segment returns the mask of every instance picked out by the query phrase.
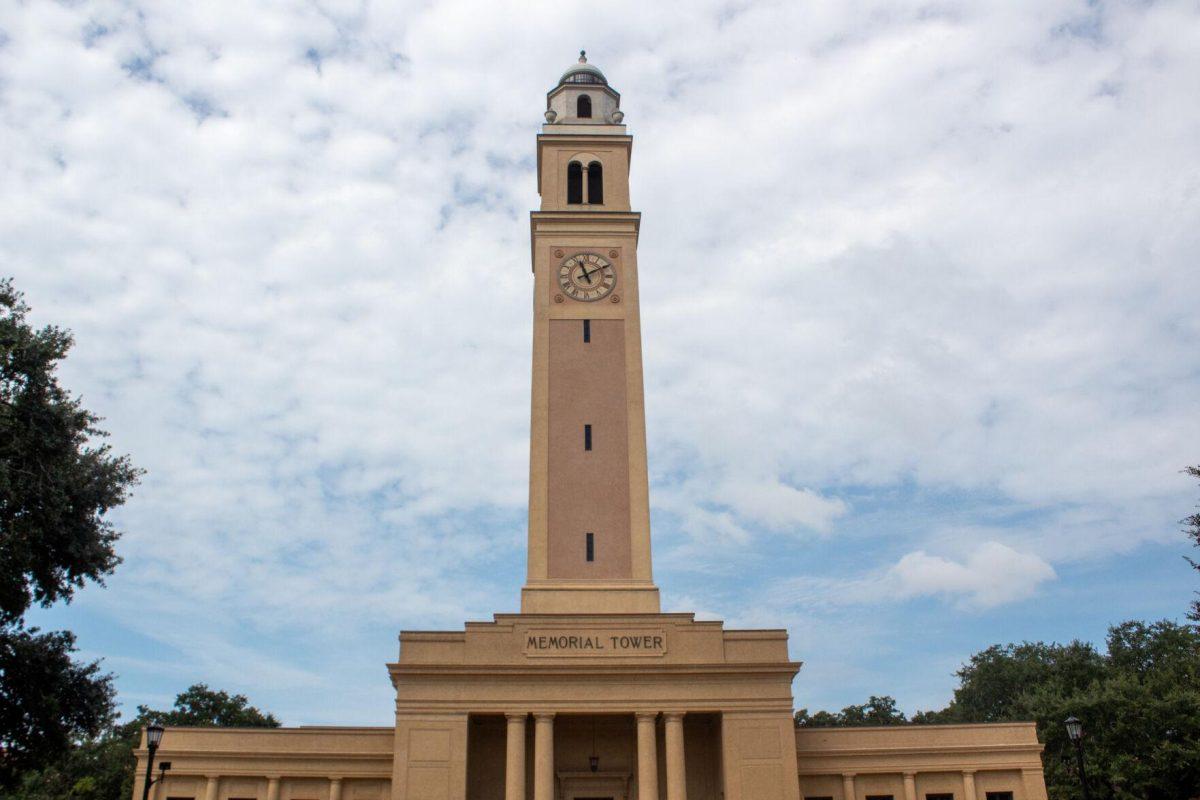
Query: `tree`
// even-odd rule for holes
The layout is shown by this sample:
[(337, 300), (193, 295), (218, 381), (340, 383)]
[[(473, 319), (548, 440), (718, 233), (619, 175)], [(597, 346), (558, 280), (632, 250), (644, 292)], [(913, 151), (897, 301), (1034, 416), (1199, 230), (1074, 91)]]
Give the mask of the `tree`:
[(0, 282), (0, 624), (16, 624), (33, 602), (45, 606), (69, 598), (88, 580), (100, 582), (120, 563), (113, 546), (120, 534), (103, 515), (123, 503), (142, 473), (123, 456), (114, 456), (108, 445), (94, 443), (108, 434), (96, 427), (99, 419), (59, 385), (55, 370), (74, 342), (70, 333), (50, 325), (35, 331), (25, 320), (29, 309), (9, 279)]
[(113, 690), (110, 676), (99, 674), (99, 663), (78, 664), (70, 656), (75, 651), (73, 635), (68, 632), (41, 633), (36, 629), (10, 631), (0, 639), (0, 744), (4, 752), (0, 762), (0, 785), (12, 785), (22, 771), (43, 765), (52, 757), (68, 751), (75, 741), (101, 733), (113, 720)]
[[(958, 671), (959, 685), (950, 704), (942, 710), (915, 713), (911, 721), (918, 723), (1034, 721), (1045, 748), (1043, 760), (1048, 791), (1052, 800), (1076, 800), (1080, 795), (1072, 745), (1067, 738), (1063, 721), (1072, 714), (1084, 722), (1089, 777), (1095, 797), (1104, 800), (1177, 800), (1195, 796), (1200, 783), (1200, 628), (1166, 621), (1152, 622), (1129, 621), (1109, 628), (1104, 654), (1083, 642), (994, 645), (976, 654)], [(866, 705), (849, 707), (838, 713), (801, 711), (796, 724), (803, 726), (882, 724), (870, 719), (904, 721), (889, 698), (872, 698)]]
[(137, 717), (124, 724), (110, 726), (103, 734), (85, 741), (42, 769), (25, 773), (21, 782), (5, 800), (128, 800), (132, 793), (135, 765), (133, 752), (139, 743), (142, 728), (151, 722), (178, 727), (279, 727), (280, 723), (274, 716), (250, 705), (246, 696), (211, 690), (205, 684), (196, 684), (176, 696), (172, 710), (158, 710), (139, 705)]
[(908, 721), (904, 713), (897, 708), (895, 698), (888, 696), (876, 696), (872, 695), (865, 704), (848, 706), (836, 713), (820, 711), (810, 715), (807, 709), (802, 709), (795, 714), (795, 723), (797, 727), (856, 727), (906, 724)]
[[(1193, 541), (1193, 546), (1200, 547), (1200, 510), (1181, 521), (1185, 525), (1184, 532)], [(1200, 622), (1200, 598), (1192, 601), (1189, 619), (1196, 622)], [(1185, 469), (1185, 472), (1195, 478), (1200, 479), (1200, 466), (1190, 466)], [(1188, 558), (1189, 563), (1196, 569), (1200, 571), (1200, 562)]]
[(100, 673), (98, 663), (81, 664), (72, 660), (75, 638), (68, 632), (44, 633), (23, 627), (23, 616), (34, 603), (44, 606), (67, 600), (89, 580), (101, 583), (120, 563), (113, 546), (120, 535), (104, 514), (123, 503), (142, 473), (123, 456), (114, 456), (107, 445), (95, 443), (107, 435), (96, 426), (100, 420), (59, 384), (55, 370), (74, 342), (69, 332), (50, 326), (35, 330), (26, 320), (29, 308), (10, 280), (0, 280), (0, 788), (11, 785), (21, 771), (39, 767), (61, 756), (82, 737), (96, 736), (113, 716), (111, 677)]
[(195, 684), (177, 696), (172, 711), (157, 711), (144, 706), (138, 706), (138, 717), (135, 721), (138, 726), (155, 722), (164, 726), (193, 727), (259, 727), (274, 728), (280, 726), (280, 722), (271, 714), (265, 713), (250, 705), (247, 697), (239, 694), (231, 695), (224, 691), (214, 691), (204, 684)]

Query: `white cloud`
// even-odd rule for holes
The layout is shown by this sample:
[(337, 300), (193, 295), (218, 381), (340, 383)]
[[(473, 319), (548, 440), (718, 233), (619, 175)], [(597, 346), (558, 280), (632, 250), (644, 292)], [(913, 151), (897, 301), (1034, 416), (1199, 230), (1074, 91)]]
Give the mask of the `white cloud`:
[[(996, 608), (1033, 592), (1068, 561), (1100, 562), (1173, 537), (1195, 489), (1177, 470), (1195, 460), (1198, 296), (1200, 76), (1196, 10), (1183, 3), (1088, 5), (1079, 2), (724, 4), (566, 3), (316, 3), (264, 10), (241, 3), (14, 3), (0, 9), (0, 263), (28, 293), (37, 320), (71, 326), (79, 342), (63, 374), (149, 476), (121, 517), (125, 563), (106, 589), (80, 598), (113, 623), (225, 674), (263, 636), (283, 637), (335, 686), (348, 678), (318, 659), (336, 628), (342, 649), (368, 648), (400, 626), (441, 626), (515, 606), (524, 546), (530, 339), (527, 211), (536, 205), (533, 138), (548, 87), (583, 45), (620, 91), (635, 140), (631, 196), (645, 216), (639, 249), (649, 437), (660, 578), (703, 569), (711, 593), (748, 620), (753, 568), (767, 582), (821, 572), (808, 562), (752, 560), (773, 541), (798, 558), (849, 559), (908, 598), (928, 589), (963, 606)], [(956, 498), (900, 526), (906, 489)], [(371, 700), (356, 708), (281, 711), (385, 719)], [(828, 585), (796, 578), (790, 591), (820, 600)]]
[(887, 573), (887, 580), (895, 586), (896, 594), (901, 597), (933, 596), (944, 595), (963, 598), (972, 606), (987, 608), (1018, 600), (1026, 599), (1034, 594), (1040, 584), (1056, 577), (1054, 569), (1037, 555), (1020, 552), (999, 542), (989, 541), (978, 547), (962, 562), (917, 551), (904, 555)]

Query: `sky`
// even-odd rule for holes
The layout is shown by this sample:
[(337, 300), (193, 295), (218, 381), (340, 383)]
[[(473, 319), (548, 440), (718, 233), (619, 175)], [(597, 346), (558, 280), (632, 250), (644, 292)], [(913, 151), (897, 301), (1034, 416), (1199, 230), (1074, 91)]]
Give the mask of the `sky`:
[(908, 712), (946, 705), (964, 661), (993, 642), (1103, 640), (1108, 625), (1127, 619), (1183, 619), (1198, 582), (1178, 520), (1195, 511), (1200, 489), (1182, 470), (1200, 462), (1200, 325), (1195, 310), (1200, 291), (1200, 5), (1194, 2), (843, 0), (836, 2), (218, 2), (81, 0), (0, 5), (0, 270), (25, 291), (35, 323), (68, 326), (78, 342), (59, 373), (146, 476), (114, 520), (123, 532), (117, 573), (29, 621), (77, 632), (81, 652), (115, 674), (122, 707), (164, 707), (193, 682), (242, 693), (289, 724), (390, 724), (393, 698), (384, 663), (396, 659), (400, 629), (449, 629), (518, 609), (525, 564), (531, 334), (528, 212), (536, 207), (535, 142), (548, 92), (582, 47), (618, 91), (634, 143), (630, 196), (643, 217), (639, 254), (655, 576), (667, 610), (789, 632), (797, 707), (834, 709), (888, 693)]

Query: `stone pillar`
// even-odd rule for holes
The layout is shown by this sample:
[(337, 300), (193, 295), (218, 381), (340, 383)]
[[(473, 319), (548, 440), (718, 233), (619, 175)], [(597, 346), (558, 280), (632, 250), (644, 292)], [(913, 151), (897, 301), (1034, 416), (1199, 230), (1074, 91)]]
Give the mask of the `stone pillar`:
[(554, 800), (554, 783), (555, 779), (554, 760), (554, 713), (535, 713), (534, 800)]
[(686, 800), (686, 771), (683, 726), (683, 712), (664, 712), (667, 783), (667, 800)]
[(843, 796), (844, 800), (856, 800), (855, 777), (855, 773), (843, 773), (842, 777), (843, 781)]
[(507, 713), (505, 789), (505, 800), (525, 800), (526, 794), (526, 752), (526, 713)]
[(280, 790), (280, 778), (276, 776), (274, 777), (269, 777), (268, 780), (267, 795), (266, 800), (279, 800)]
[(582, 200), (584, 204), (588, 204), (592, 202), (589, 195), (589, 180), (588, 182), (589, 165), (581, 162)]
[(963, 770), (964, 792), (964, 800), (976, 800), (975, 770)]
[(1025, 790), (1025, 797), (1029, 800), (1047, 800), (1047, 792), (1044, 780), (1044, 774), (1042, 769), (1022, 769), (1022, 778)]
[(915, 781), (915, 773), (909, 772), (905, 772), (903, 775), (904, 784), (905, 800), (917, 800)]
[[(205, 791), (205, 800), (218, 800), (219, 794), (219, 776), (209, 775), (207, 779)], [(334, 797), (329, 800), (335, 800)]]
[(658, 800), (658, 787), (656, 729), (657, 712), (639, 712), (636, 714), (637, 730), (638, 776), (638, 800)]
[(329, 800), (341, 800), (342, 788), (342, 780), (340, 777), (330, 778)]

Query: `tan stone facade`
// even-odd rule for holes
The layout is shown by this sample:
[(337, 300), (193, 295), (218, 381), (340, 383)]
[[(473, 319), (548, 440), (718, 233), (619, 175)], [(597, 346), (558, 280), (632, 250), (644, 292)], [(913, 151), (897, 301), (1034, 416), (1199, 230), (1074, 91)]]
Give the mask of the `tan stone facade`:
[[(531, 215), (534, 309), (528, 567), (519, 614), (503, 614), (447, 632), (401, 632), (399, 660), (387, 666), (396, 694), (394, 728), (167, 729), (158, 756), (173, 768), (151, 794), (157, 800), (802, 800), (946, 800), (1046, 800), (1038, 744), (1033, 724), (794, 730), (792, 684), (801, 664), (790, 659), (784, 630), (735, 630), (685, 614), (660, 614), (658, 590), (652, 579), (637, 264), (638, 214), (630, 210), (628, 180), (632, 140), (623, 128), (618, 95), (595, 68), (580, 62), (547, 97), (547, 123), (538, 139), (538, 185), (543, 205)], [(133, 800), (140, 800), (147, 751), (142, 747)]]

